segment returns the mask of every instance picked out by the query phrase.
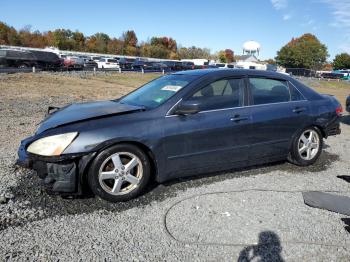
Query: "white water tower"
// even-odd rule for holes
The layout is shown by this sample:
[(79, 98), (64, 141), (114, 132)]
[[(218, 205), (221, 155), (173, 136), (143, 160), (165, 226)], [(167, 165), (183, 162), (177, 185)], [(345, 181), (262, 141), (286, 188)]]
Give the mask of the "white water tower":
[(260, 50), (261, 46), (258, 42), (254, 41), (248, 41), (243, 44), (243, 54), (254, 55), (259, 55)]

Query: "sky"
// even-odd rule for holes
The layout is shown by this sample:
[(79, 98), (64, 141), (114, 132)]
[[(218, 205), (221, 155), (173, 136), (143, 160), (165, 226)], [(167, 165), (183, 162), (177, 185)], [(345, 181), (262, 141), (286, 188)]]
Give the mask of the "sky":
[(259, 42), (261, 46), (260, 59), (274, 58), (278, 50), (294, 37), (298, 37), (305, 33), (315, 34), (327, 47), (330, 55), (329, 60), (333, 59), (335, 55), (341, 52), (350, 52), (350, 0), (175, 0), (171, 1), (157, 0), (101, 0), (97, 1), (85, 0), (15, 0), (0, 0), (0, 20), (17, 29), (30, 25), (32, 30), (46, 31), (61, 28), (81, 31), (86, 35), (91, 35), (97, 32), (106, 33), (112, 37), (120, 37), (125, 30), (135, 30), (139, 41), (146, 41), (153, 36), (168, 36), (174, 38), (179, 45), (187, 47), (194, 45), (198, 47), (208, 48), (213, 52), (228, 48), (232, 49), (237, 55), (242, 54), (242, 46), (245, 41), (252, 40)]

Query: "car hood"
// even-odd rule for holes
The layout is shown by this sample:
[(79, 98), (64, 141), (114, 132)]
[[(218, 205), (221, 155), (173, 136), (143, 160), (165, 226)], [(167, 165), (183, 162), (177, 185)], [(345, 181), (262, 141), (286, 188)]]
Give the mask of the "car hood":
[(135, 111), (139, 111), (144, 109), (143, 107), (124, 104), (120, 103), (116, 101), (99, 101), (95, 102), (79, 103), (69, 105), (59, 109), (53, 113), (48, 115), (41, 123), (37, 131), (37, 134), (41, 133), (46, 130), (60, 126), (77, 122), (114, 115), (127, 113)]

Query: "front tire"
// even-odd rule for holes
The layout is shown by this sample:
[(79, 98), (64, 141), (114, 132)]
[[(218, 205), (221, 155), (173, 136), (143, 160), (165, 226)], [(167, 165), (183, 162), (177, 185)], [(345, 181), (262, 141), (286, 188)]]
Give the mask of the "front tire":
[(301, 166), (308, 166), (314, 164), (320, 155), (322, 151), (323, 143), (323, 139), (322, 135), (318, 129), (314, 127), (310, 127), (305, 129), (304, 129), (295, 136), (292, 142), (290, 153), (287, 159), (292, 163)]
[(136, 197), (142, 193), (149, 181), (151, 169), (150, 166), (150, 162), (146, 154), (136, 146), (129, 144), (119, 144), (106, 149), (97, 155), (92, 164), (88, 174), (88, 184), (95, 195), (97, 195), (103, 199), (112, 202), (127, 201)]

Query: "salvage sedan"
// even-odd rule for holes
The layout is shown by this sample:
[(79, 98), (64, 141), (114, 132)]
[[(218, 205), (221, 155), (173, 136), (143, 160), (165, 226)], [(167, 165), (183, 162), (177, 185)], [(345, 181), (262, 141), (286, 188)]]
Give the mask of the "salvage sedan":
[(339, 121), (342, 110), (340, 103), (332, 96), (320, 94), (287, 75), (264, 71), (232, 69), (208, 69), (187, 71), (166, 75), (152, 81), (120, 99), (87, 103), (72, 104), (61, 108), (50, 108), (48, 115), (42, 122), (34, 135), (22, 141), (19, 150), (18, 164), (35, 170), (53, 192), (75, 195), (91, 192), (108, 201), (125, 201), (140, 195), (152, 179), (160, 183), (175, 178), (287, 159), (296, 165), (305, 166), (313, 164), (322, 152), (323, 139), (340, 133)]

